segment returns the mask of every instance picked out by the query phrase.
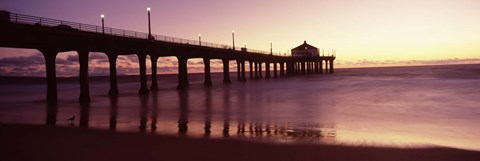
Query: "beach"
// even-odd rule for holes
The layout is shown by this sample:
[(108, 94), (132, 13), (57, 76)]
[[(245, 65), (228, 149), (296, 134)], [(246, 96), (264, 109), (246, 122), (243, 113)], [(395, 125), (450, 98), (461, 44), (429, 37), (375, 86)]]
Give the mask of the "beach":
[(258, 143), (232, 139), (196, 139), (156, 135), (145, 133), (120, 133), (103, 130), (94, 130), (81, 128), (61, 127), (54, 127), (35, 125), (24, 125), (0, 124), (0, 147), (1, 151), (0, 160), (11, 161), (9, 160), (23, 161), (38, 160), (63, 161), (67, 160), (72, 161), (100, 161), (107, 160), (126, 161), (137, 160), (141, 161), (154, 160), (218, 160), (243, 161), (248, 160), (253, 161), (257, 160), (298, 161), (312, 160), (333, 161), (343, 161), (347, 160), (354, 161), (417, 161), (480, 161), (480, 152), (438, 147), (422, 148), (392, 148), (370, 147), (359, 147), (332, 145), (287, 145)]

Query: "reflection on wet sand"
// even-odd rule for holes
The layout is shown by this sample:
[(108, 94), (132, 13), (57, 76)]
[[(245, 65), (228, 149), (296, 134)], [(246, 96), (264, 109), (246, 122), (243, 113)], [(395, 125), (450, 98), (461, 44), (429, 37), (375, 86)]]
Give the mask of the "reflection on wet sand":
[(110, 101), (110, 114), (109, 129), (113, 131), (116, 130), (117, 124), (118, 108), (118, 96), (114, 95), (109, 97)]
[(46, 105), (46, 125), (47, 125), (51, 126), (56, 125), (57, 119), (57, 117), (58, 107), (56, 102), (47, 102)]
[[(150, 95), (141, 95), (139, 96), (140, 100), (140, 119), (139, 126), (140, 132), (146, 132), (148, 128), (147, 123), (148, 125), (148, 118), (149, 112), (150, 112), (150, 117), (151, 121), (150, 124), (150, 128), (151, 132), (155, 132), (157, 128), (158, 108), (159, 104), (158, 103), (158, 91), (152, 91), (151, 94), (151, 101), (152, 99), (151, 106), (151, 112), (149, 111), (149, 99)], [(117, 106), (113, 104), (112, 104), (112, 108), (113, 107)], [(116, 102), (111, 102), (114, 103), (118, 103)], [(116, 96), (112, 96), (110, 97), (114, 97)], [(113, 108), (112, 109), (113, 112)]]
[(90, 102), (81, 102), (80, 105), (80, 122), (79, 126), (85, 128), (89, 126), (90, 112)]
[(269, 136), (279, 136), (292, 138), (323, 137), (335, 137), (336, 133), (334, 125), (314, 124), (300, 124), (292, 125), (294, 124), (275, 125), (273, 126), (267, 125), (263, 127), (261, 123), (258, 122), (254, 123), (249, 123), (255, 125), (247, 131), (238, 133), (243, 136), (245, 133), (249, 133), (249, 135), (254, 136), (264, 135)]
[(179, 110), (178, 129), (178, 134), (181, 136), (187, 135), (186, 134), (188, 130), (188, 122), (189, 104), (188, 91), (184, 90), (180, 90), (178, 91), (179, 97), (179, 105), (180, 103)]
[(140, 95), (140, 104), (141, 102), (140, 109), (140, 124), (139, 128), (141, 132), (146, 132), (147, 128), (147, 124), (148, 118), (147, 119), (148, 107), (148, 95)]
[(230, 128), (230, 117), (231, 113), (230, 96), (230, 88), (227, 86), (228, 87), (224, 88), (223, 101), (224, 116), (223, 131), (223, 135), (224, 137), (228, 137), (230, 136), (229, 132)]
[[(316, 138), (334, 138), (336, 135), (334, 125), (317, 124), (313, 124), (273, 123), (268, 120), (262, 120), (258, 113), (250, 117), (249, 112), (257, 113), (262, 111), (259, 106), (254, 109), (247, 107), (246, 103), (247, 99), (255, 99), (259, 102), (265, 99), (254, 94), (249, 93), (243, 90), (236, 90), (234, 95), (229, 88), (219, 91), (213, 91), (210, 87), (202, 91), (204, 100), (200, 101), (200, 113), (195, 113), (195, 116), (202, 116), (201, 121), (197, 120), (191, 122), (190, 114), (192, 101), (195, 101), (188, 90), (181, 90), (177, 91), (178, 97), (178, 106), (173, 105), (178, 113), (176, 116), (177, 134), (180, 136), (202, 136), (207, 138), (212, 137), (236, 138), (265, 139), (278, 140), (280, 142), (293, 139)], [(172, 123), (174, 120), (164, 119), (158, 121), (159, 114), (158, 110), (160, 105), (158, 91), (153, 91), (148, 95), (142, 95), (138, 96), (139, 104), (138, 112), (139, 110), (138, 124), (139, 132), (146, 132), (149, 128), (148, 123), (150, 123), (150, 129), (152, 133), (158, 133), (172, 128), (168, 122)], [(118, 106), (120, 98), (117, 96), (108, 96), (110, 106), (108, 116), (109, 121), (108, 130), (117, 131), (119, 112), (124, 109)], [(90, 103), (80, 103), (80, 127), (89, 127), (90, 111), (91, 106)], [(57, 104), (48, 104), (47, 109), (47, 125), (55, 125), (57, 112)], [(221, 92), (222, 97), (219, 101), (212, 98), (212, 92)], [(217, 121), (213, 117), (213, 113), (215, 109), (224, 112), (220, 112)], [(195, 131), (195, 129), (203, 129), (200, 131)], [(233, 130), (231, 125), (236, 125)], [(159, 123), (163, 126), (157, 127)], [(189, 128), (194, 129), (189, 132)], [(230, 133), (234, 131), (237, 133)]]
[(204, 135), (205, 137), (209, 137), (211, 133), (211, 123), (212, 115), (211, 117), (212, 109), (211, 88), (206, 88), (205, 91), (205, 113), (204, 130)]
[(246, 101), (245, 90), (244, 88), (240, 88), (238, 91), (239, 94), (237, 96), (238, 99), (237, 100), (238, 105), (237, 108), (237, 117), (238, 119), (237, 134), (244, 133), (245, 131), (245, 124), (247, 112), (247, 108), (245, 104)]
[(152, 90), (151, 94), (152, 98), (152, 106), (151, 123), (151, 131), (154, 133), (157, 128), (157, 124), (158, 110), (158, 91), (156, 90)]

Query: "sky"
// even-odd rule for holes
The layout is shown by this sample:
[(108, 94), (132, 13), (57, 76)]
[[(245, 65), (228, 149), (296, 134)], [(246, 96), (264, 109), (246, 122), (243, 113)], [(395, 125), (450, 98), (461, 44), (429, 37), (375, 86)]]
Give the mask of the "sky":
[[(110, 27), (143, 32), (148, 32), (146, 7), (151, 7), (152, 34), (163, 35), (194, 40), (198, 40), (198, 34), (202, 34), (202, 41), (228, 45), (232, 44), (231, 33), (235, 29), (235, 45), (245, 45), (249, 48), (268, 51), (272, 42), (274, 52), (287, 53), (293, 48), (306, 41), (310, 44), (324, 50), (326, 55), (334, 48), (337, 58), (335, 62), (337, 67), (391, 66), (408, 65), (480, 63), (480, 8), (480, 0), (301, 0), (289, 1), (267, 0), (140, 0), (133, 1), (119, 0), (84, 0), (80, 1), (66, 0), (0, 0), (0, 10), (6, 10), (11, 12), (96, 25), (101, 25), (100, 15), (105, 14), (105, 26)], [(16, 75), (30, 72), (23, 70), (36, 69), (41, 76), (42, 66), (30, 66), (26, 63), (19, 63), (26, 59), (37, 59), (39, 51), (4, 48), (0, 48), (0, 75)], [(98, 71), (101, 76), (103, 68), (107, 69), (108, 64), (103, 63), (100, 59), (107, 59), (103, 54), (95, 53), (90, 55), (90, 59), (98, 58), (99, 62), (91, 62), (90, 71)], [(159, 61), (159, 71), (175, 72), (176, 68), (167, 65), (175, 65), (175, 59), (162, 57)], [(61, 53), (57, 61), (67, 61), (74, 71), (78, 63), (74, 61), (75, 53)], [(121, 69), (135, 68), (135, 58), (126, 56), (124, 65)], [(200, 60), (191, 60), (188, 70), (197, 71), (189, 68), (198, 64)]]

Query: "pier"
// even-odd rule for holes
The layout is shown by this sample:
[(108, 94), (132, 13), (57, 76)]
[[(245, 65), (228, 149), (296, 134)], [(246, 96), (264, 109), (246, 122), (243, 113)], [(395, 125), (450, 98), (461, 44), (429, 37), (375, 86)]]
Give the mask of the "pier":
[[(55, 62), (57, 54), (61, 52), (74, 51), (78, 53), (79, 60), (80, 102), (90, 102), (88, 63), (88, 56), (90, 52), (99, 52), (104, 53), (108, 56), (110, 71), (110, 87), (109, 94), (113, 96), (119, 95), (117, 84), (116, 63), (118, 55), (129, 55), (134, 54), (138, 57), (139, 63), (140, 88), (138, 93), (141, 95), (148, 94), (150, 90), (157, 90), (157, 61), (159, 57), (176, 57), (178, 61), (178, 81), (177, 90), (185, 89), (189, 87), (187, 60), (195, 58), (203, 59), (204, 64), (205, 86), (212, 86), (210, 66), (210, 60), (221, 60), (223, 64), (223, 83), (231, 83), (229, 67), (230, 61), (235, 61), (237, 65), (237, 75), (238, 81), (243, 82), (247, 81), (246, 69), (245, 64), (249, 63), (248, 80), (268, 79), (299, 75), (310, 74), (333, 73), (335, 55), (326, 56), (302, 57), (283, 56), (264, 51), (249, 49), (244, 47), (240, 48), (233, 46), (184, 39), (105, 27), (52, 19), (0, 11), (0, 47), (32, 49), (36, 49), (42, 53), (45, 59), (47, 87), (47, 102), (52, 103), (58, 102)], [(148, 86), (146, 62), (149, 55), (152, 66), (151, 87)]]

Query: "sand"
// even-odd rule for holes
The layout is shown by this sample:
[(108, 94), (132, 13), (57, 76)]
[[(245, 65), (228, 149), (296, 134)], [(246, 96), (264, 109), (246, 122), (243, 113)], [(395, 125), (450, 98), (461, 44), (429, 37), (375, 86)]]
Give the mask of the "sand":
[(413, 161), (480, 161), (480, 152), (440, 147), (432, 148), (418, 148), (414, 149), (367, 147), (358, 147), (323, 145), (294, 145), (261, 143), (230, 139), (198, 139), (138, 133), (124, 133), (100, 130), (87, 129), (75, 127), (54, 127), (38, 125), (22, 125), (0, 124), (0, 161), (37, 161), (41, 160), (50, 161), (104, 161), (108, 160), (117, 161), (153, 161), (157, 160), (176, 161), (182, 160), (189, 161), (213, 161), (217, 160), (225, 161), (229, 160), (236, 161), (274, 160), (279, 161), (302, 161), (307, 160), (330, 161)]

